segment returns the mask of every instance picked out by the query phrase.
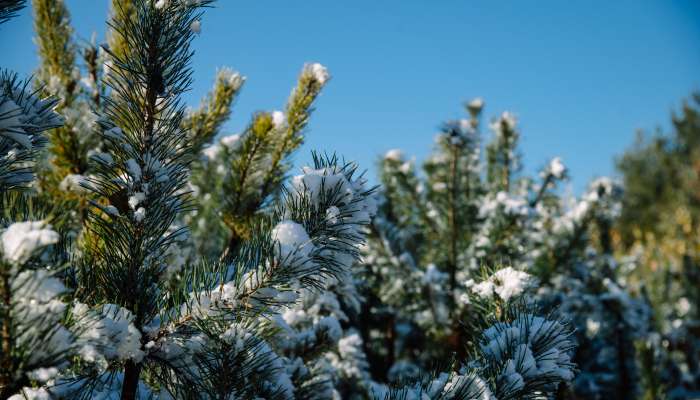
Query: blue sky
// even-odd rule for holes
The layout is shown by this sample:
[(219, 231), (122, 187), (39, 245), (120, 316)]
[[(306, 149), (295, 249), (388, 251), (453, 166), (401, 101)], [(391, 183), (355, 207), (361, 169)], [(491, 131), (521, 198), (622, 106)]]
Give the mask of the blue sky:
[[(489, 118), (505, 110), (514, 111), (521, 121), (525, 173), (532, 172), (558, 154), (571, 169), (573, 188), (579, 192), (592, 177), (614, 173), (614, 158), (632, 143), (636, 130), (670, 126), (670, 115), (692, 91), (700, 89), (700, 1), (468, 1), (446, 0), (321, 1), (221, 0), (204, 16), (201, 35), (195, 40), (194, 85), (185, 100), (195, 106), (211, 85), (217, 67), (230, 66), (247, 76), (247, 82), (226, 131), (234, 134), (244, 126), (253, 111), (281, 109), (304, 62), (317, 61), (327, 65), (333, 77), (319, 101), (308, 132), (305, 147), (295, 156), (299, 164), (309, 159), (310, 149), (335, 151), (357, 161), (374, 175), (377, 156), (396, 146), (421, 161), (428, 153), (441, 120), (463, 117), (462, 102), (477, 96), (484, 97)], [(0, 28), (1, 65), (29, 75), (37, 62), (29, 7), (17, 18)], [(89, 39), (93, 31), (103, 40), (108, 0), (67, 0), (78, 38)]]

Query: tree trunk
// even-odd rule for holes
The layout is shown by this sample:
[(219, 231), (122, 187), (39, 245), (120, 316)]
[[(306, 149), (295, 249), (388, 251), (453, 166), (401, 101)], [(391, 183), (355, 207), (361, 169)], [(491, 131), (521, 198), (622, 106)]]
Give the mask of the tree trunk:
[(123, 385), (122, 386), (121, 400), (135, 400), (138, 387), (139, 380), (141, 368), (141, 364), (137, 364), (130, 360), (126, 362), (124, 373)]

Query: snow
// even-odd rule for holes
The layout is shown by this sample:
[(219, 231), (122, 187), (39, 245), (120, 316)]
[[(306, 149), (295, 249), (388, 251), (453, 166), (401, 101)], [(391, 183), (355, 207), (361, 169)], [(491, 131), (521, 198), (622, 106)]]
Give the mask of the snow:
[(531, 284), (532, 277), (528, 274), (524, 272), (515, 270), (511, 267), (507, 267), (494, 273), (490, 279), (494, 285), (494, 291), (505, 301), (518, 296)]
[(115, 162), (114, 161), (113, 157), (108, 153), (102, 152), (94, 152), (94, 151), (90, 153), (90, 157), (103, 163), (107, 165), (111, 165)]
[(480, 297), (487, 299), (489, 299), (493, 296), (494, 292), (494, 283), (489, 280), (487, 280), (475, 285), (471, 286), (471, 290)]
[(484, 331), (481, 347), (482, 352), (491, 362), (504, 365), (500, 378), (516, 391), (525, 386), (529, 380), (534, 380), (540, 377), (556, 376), (565, 381), (572, 380), (574, 367), (571, 361), (569, 352), (572, 345), (569, 339), (570, 331), (557, 321), (547, 319), (523, 313), (510, 323), (499, 322)]
[(145, 217), (146, 211), (143, 207), (139, 207), (134, 213), (134, 220), (139, 223), (142, 222)]
[(447, 184), (444, 182), (435, 182), (432, 186), (432, 190), (436, 192), (442, 192), (446, 190), (447, 188)]
[(277, 242), (279, 246), (280, 258), (284, 260), (291, 255), (307, 257), (314, 247), (305, 229), (302, 225), (290, 220), (284, 220), (277, 224), (272, 231), (272, 239)]
[(275, 110), (277, 111), (273, 111), (271, 115), (272, 119), (273, 126), (277, 129), (281, 129), (285, 126), (286, 122), (286, 117), (284, 112)]
[(104, 210), (110, 215), (115, 216), (119, 216), (120, 214), (117, 208), (112, 205), (109, 205), (104, 208)]
[(384, 159), (386, 160), (397, 161), (397, 162), (402, 161), (403, 157), (403, 153), (402, 150), (398, 149), (391, 149), (385, 153)]
[(566, 168), (563, 163), (560, 157), (556, 157), (551, 160), (548, 168), (553, 177), (557, 179), (562, 179), (566, 170)]
[(513, 298), (520, 296), (524, 291), (534, 283), (534, 278), (527, 273), (513, 269), (512, 267), (506, 267), (495, 272), (487, 279), (477, 284), (473, 284), (473, 281), (466, 282), (465, 286), (478, 296), (487, 299), (491, 298), (495, 293), (506, 302)]
[(132, 178), (135, 182), (137, 182), (141, 180), (142, 171), (140, 166), (139, 165), (136, 160), (132, 159), (128, 159), (126, 163), (127, 168)]
[(353, 191), (351, 186), (342, 172), (337, 172), (331, 168), (314, 169), (310, 167), (302, 167), (303, 174), (294, 176), (292, 180), (292, 185), (298, 194), (309, 193), (312, 202), (317, 206), (322, 197), (322, 193), (330, 191), (337, 191), (337, 195), (334, 203), (339, 203), (348, 204), (352, 199), (353, 195)]
[(31, 378), (40, 382), (45, 382), (50, 380), (57, 376), (59, 371), (56, 367), (42, 368), (44, 367), (36, 369), (29, 374)]
[(477, 97), (468, 102), (467, 106), (471, 109), (477, 110), (481, 110), (482, 109), (484, 105), (484, 101), (481, 97)]
[(196, 34), (200, 34), (201, 32), (201, 21), (197, 19), (197, 20), (192, 21), (190, 28), (191, 31)]
[(685, 316), (690, 312), (691, 308), (691, 304), (687, 297), (681, 297), (677, 302), (675, 307), (677, 312), (680, 317), (684, 317)]
[(22, 108), (11, 99), (7, 98), (0, 98), (0, 135), (7, 137), (16, 142), (29, 151), (32, 147), (31, 136), (25, 132), (23, 123), (20, 118), (22, 115)]
[[(221, 137), (219, 143), (213, 144), (202, 150), (202, 154), (207, 162), (211, 162), (217, 159), (224, 149), (230, 152), (234, 152), (240, 147), (241, 143), (241, 134), (234, 134)], [(218, 166), (223, 168), (222, 164)]]
[(119, 141), (124, 139), (124, 135), (122, 130), (118, 127), (114, 127), (107, 130), (103, 133), (106, 137), (116, 141)]
[(304, 72), (311, 75), (317, 81), (322, 85), (324, 85), (330, 77), (330, 75), (326, 67), (318, 63), (309, 63), (304, 66)]
[(81, 346), (79, 353), (87, 362), (96, 362), (101, 359), (112, 360), (132, 360), (138, 362), (142, 360), (145, 354), (141, 347), (141, 334), (133, 324), (134, 317), (132, 313), (126, 309), (114, 304), (105, 304), (99, 312), (91, 311), (87, 305), (80, 303), (75, 303), (72, 312), (81, 324), (77, 332), (78, 342)]
[(245, 81), (246, 78), (240, 74), (240, 73), (229, 68), (221, 68), (218, 73), (220, 78), (224, 80), (227, 84), (235, 90), (239, 90)]
[(133, 209), (136, 209), (138, 205), (146, 199), (145, 193), (141, 192), (137, 192), (135, 193), (129, 197), (128, 202), (129, 206)]
[(341, 337), (342, 333), (342, 329), (340, 323), (336, 317), (332, 316), (326, 316), (321, 318), (318, 323), (319, 328), (323, 330), (333, 342), (338, 341)]
[(22, 110), (13, 100), (8, 98), (4, 98), (2, 102), (0, 102), (0, 130), (6, 130), (12, 128), (22, 128), (22, 123), (20, 118)]
[[(31, 346), (32, 352), (28, 354), (26, 359), (27, 365), (32, 365), (34, 370), (27, 372), (38, 380), (49, 377), (54, 371), (50, 368), (58, 364), (53, 358), (70, 350), (74, 339), (72, 335), (60, 322), (66, 309), (66, 304), (57, 298), (68, 291), (62, 282), (44, 269), (22, 271), (11, 279), (11, 289), (14, 314), (14, 329), (19, 333), (16, 337), (16, 345), (20, 347)], [(42, 369), (45, 364), (49, 369)]]
[(326, 220), (331, 224), (336, 224), (339, 222), (340, 210), (337, 206), (330, 206), (326, 211)]
[(90, 187), (89, 186), (89, 182), (85, 176), (78, 174), (67, 174), (64, 178), (59, 185), (59, 189), (68, 192), (83, 193), (87, 192), (86, 186)]
[(587, 318), (586, 321), (586, 335), (591, 338), (597, 335), (600, 329), (601, 324), (600, 321), (591, 318)]
[(214, 144), (207, 147), (202, 150), (202, 154), (206, 160), (207, 161), (212, 161), (216, 159), (217, 157), (221, 152), (221, 147), (215, 144)]
[(7, 400), (50, 400), (53, 398), (50, 394), (46, 389), (42, 388), (36, 389), (26, 387), (22, 389), (21, 393), (10, 396)]
[(516, 392), (522, 389), (525, 385), (522, 375), (517, 371), (515, 366), (515, 362), (511, 359), (506, 362), (506, 366), (500, 377), (504, 382), (505, 391), (508, 393)]
[(36, 251), (51, 244), (55, 244), (59, 239), (59, 235), (51, 229), (51, 226), (42, 221), (28, 221), (24, 222), (18, 222), (11, 225), (4, 231), (0, 237), (2, 240), (2, 248), (3, 258), (7, 261), (14, 264), (21, 264), (28, 260)]

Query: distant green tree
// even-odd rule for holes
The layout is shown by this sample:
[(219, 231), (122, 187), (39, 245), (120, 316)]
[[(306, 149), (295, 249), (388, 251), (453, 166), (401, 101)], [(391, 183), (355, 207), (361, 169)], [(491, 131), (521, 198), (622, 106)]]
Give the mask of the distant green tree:
[(660, 377), (666, 384), (670, 398), (687, 398), (689, 392), (697, 393), (700, 388), (700, 317), (697, 310), (700, 303), (700, 94), (696, 93), (684, 103), (681, 112), (672, 116), (672, 131), (666, 135), (659, 131), (652, 135), (639, 134), (636, 142), (616, 163), (622, 175), (626, 193), (617, 227), (621, 252), (634, 251), (640, 258), (635, 276), (644, 283), (655, 311), (655, 325), (661, 336), (644, 345), (649, 366), (655, 369), (647, 374), (647, 398), (655, 398), (661, 389), (655, 377)]

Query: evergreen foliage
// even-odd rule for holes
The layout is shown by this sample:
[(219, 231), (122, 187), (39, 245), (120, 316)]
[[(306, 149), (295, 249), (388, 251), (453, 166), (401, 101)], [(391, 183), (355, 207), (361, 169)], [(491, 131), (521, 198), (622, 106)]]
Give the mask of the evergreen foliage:
[[(571, 389), (571, 396), (587, 398), (633, 398), (639, 391), (634, 345), (647, 331), (648, 308), (644, 300), (625, 289), (625, 275), (613, 253), (611, 239), (613, 222), (619, 212), (621, 189), (609, 179), (596, 180), (580, 199), (560, 198), (555, 186), (567, 177), (566, 169), (559, 158), (552, 159), (542, 170), (538, 179), (520, 175), (517, 145), (519, 130), (513, 113), (503, 113), (489, 124), (494, 138), (486, 145), (484, 158), (479, 130), (483, 101), (477, 98), (466, 105), (469, 118), (445, 123), (436, 138), (434, 151), (423, 164), (422, 172), (398, 150), (388, 151), (380, 163), (383, 194), (363, 263), (356, 269), (362, 280), (360, 293), (367, 299), (358, 318), (367, 348), (372, 378), (396, 382), (421, 376), (445, 359), (468, 360), (478, 351), (489, 319), (502, 318), (511, 305), (523, 298), (553, 312), (553, 318), (567, 320), (576, 331), (571, 340), (578, 345), (571, 355), (579, 370)], [(546, 390), (516, 394), (516, 398), (542, 397)], [(507, 391), (501, 386), (491, 389), (497, 398), (509, 398)], [(557, 397), (568, 398), (566, 385), (561, 385)], [(550, 388), (567, 379), (551, 379)], [(503, 369), (496, 376), (506, 380)]]
[(700, 382), (698, 313), (700, 278), (697, 268), (700, 264), (698, 234), (700, 227), (700, 204), (698, 200), (700, 177), (698, 168), (700, 157), (700, 95), (694, 94), (684, 104), (680, 113), (672, 116), (673, 128), (669, 135), (657, 132), (653, 135), (639, 135), (635, 144), (618, 161), (618, 168), (622, 172), (626, 189), (621, 216), (616, 226), (619, 233), (620, 247), (638, 256), (640, 265), (631, 278), (644, 284), (647, 293), (654, 307), (654, 315), (650, 322), (656, 330), (645, 342), (639, 344), (643, 357), (644, 378), (646, 389), (644, 398), (658, 398), (664, 396), (675, 399), (691, 398), (700, 394)]
[[(313, 153), (313, 163), (293, 174), (291, 157), (302, 144), (315, 103), (331, 76), (318, 62), (304, 65), (283, 111), (259, 111), (238, 135), (223, 132), (246, 78), (226, 67), (217, 71), (212, 88), (196, 109), (187, 109), (180, 96), (191, 87), (194, 37), (201, 33), (203, 13), (214, 4), (208, 0), (112, 0), (106, 43), (75, 41), (68, 9), (62, 0), (32, 0), (40, 65), (32, 82), (0, 70), (0, 398), (21, 399), (586, 399), (691, 398), (699, 392), (697, 289), (698, 97), (674, 118), (674, 135), (643, 139), (619, 160), (624, 185), (606, 178), (596, 179), (579, 198), (561, 194), (568, 172), (560, 158), (549, 160), (536, 178), (521, 174), (518, 142), (521, 133), (516, 116), (506, 111), (490, 121), (491, 140), (481, 138), (484, 102), (478, 98), (465, 104), (467, 118), (442, 124), (432, 153), (420, 166), (394, 149), (379, 160), (381, 186), (371, 187), (357, 165), (331, 154)], [(0, 23), (6, 22), (24, 6), (24, 1), (0, 0)]]

